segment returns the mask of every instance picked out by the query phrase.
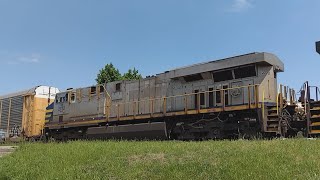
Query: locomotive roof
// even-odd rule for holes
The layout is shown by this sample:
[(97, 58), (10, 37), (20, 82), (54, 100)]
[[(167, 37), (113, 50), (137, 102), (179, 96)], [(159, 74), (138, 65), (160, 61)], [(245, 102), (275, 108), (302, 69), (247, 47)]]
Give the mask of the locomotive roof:
[[(216, 71), (219, 70), (235, 67), (247, 65), (256, 63), (257, 64), (265, 64), (274, 66), (276, 72), (284, 72), (284, 65), (282, 61), (278, 57), (273, 54), (264, 52), (255, 52), (251, 53), (232, 57), (201, 63), (196, 64), (175, 69), (159, 74), (155, 76), (149, 76), (143, 79), (153, 78), (165, 75), (165, 78), (172, 78), (170, 79), (191, 75), (206, 72)], [(124, 81), (122, 80), (119, 81), (109, 82), (111, 84), (116, 84)], [(79, 88), (77, 89), (89, 88), (93, 86), (86, 86), (88, 87)], [(64, 90), (66, 91), (61, 91), (62, 94), (70, 90)], [(139, 81), (137, 80), (125, 80), (128, 81)]]
[(256, 52), (252, 53), (242, 55), (226, 58), (207, 62), (203, 63), (196, 64), (189, 66), (179, 68), (168, 71), (167, 72), (170, 78), (174, 78), (186, 76), (199, 73), (214, 71), (240, 66), (257, 63), (255, 64), (267, 64), (271, 65), (275, 67), (276, 72), (283, 72), (284, 70), (284, 65), (282, 61), (276, 56), (274, 54), (263, 52)]
[[(52, 92), (52, 95), (60, 91), (56, 88), (47, 86), (37, 86), (35, 87), (34, 87), (30, 89), (25, 90), (13, 93), (4, 95), (2, 96), (0, 96), (0, 99), (4, 99), (18, 96), (23, 96), (31, 94), (36, 95), (48, 95), (48, 93), (44, 91), (46, 90), (44, 89), (53, 88), (55, 92)], [(40, 91), (42, 90), (43, 92)]]

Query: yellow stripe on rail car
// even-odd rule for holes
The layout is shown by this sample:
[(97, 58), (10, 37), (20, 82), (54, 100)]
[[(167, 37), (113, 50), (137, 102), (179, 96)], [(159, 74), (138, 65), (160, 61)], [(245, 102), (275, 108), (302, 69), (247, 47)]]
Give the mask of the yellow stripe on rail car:
[(53, 109), (48, 109), (50, 110), (46, 110), (46, 113), (50, 113), (53, 112)]
[(49, 118), (53, 116), (50, 114), (48, 115), (46, 115), (45, 118)]

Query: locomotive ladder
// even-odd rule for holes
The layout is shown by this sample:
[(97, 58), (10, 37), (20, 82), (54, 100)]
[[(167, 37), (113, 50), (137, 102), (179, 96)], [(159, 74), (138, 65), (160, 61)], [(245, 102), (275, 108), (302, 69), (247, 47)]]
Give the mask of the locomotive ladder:
[(265, 109), (267, 110), (267, 115), (265, 128), (265, 132), (270, 133), (279, 133), (280, 129), (279, 131), (280, 125), (279, 127), (280, 118), (277, 112), (277, 106), (269, 106)]
[[(305, 92), (301, 94), (304, 96), (303, 106), (304, 105), (306, 115), (307, 127), (308, 136), (315, 137), (319, 137), (320, 135), (320, 102), (318, 96), (320, 93), (319, 88), (315, 86), (309, 86), (309, 82), (305, 82), (303, 92)], [(315, 88), (315, 99), (311, 99), (311, 88)]]
[(295, 108), (296, 106), (295, 93), (293, 89), (289, 89), (289, 87), (281, 85), (279, 87), (279, 92), (277, 96), (277, 101), (276, 105), (270, 105), (265, 108), (266, 113), (265, 111), (264, 115), (266, 116), (265, 121), (264, 128), (264, 132), (278, 135), (283, 136), (285, 135), (288, 129), (288, 119), (286, 119)]
[(308, 125), (309, 135), (314, 136), (319, 136), (320, 134), (320, 101), (314, 101), (309, 103), (310, 105), (309, 113), (308, 113), (309, 118)]

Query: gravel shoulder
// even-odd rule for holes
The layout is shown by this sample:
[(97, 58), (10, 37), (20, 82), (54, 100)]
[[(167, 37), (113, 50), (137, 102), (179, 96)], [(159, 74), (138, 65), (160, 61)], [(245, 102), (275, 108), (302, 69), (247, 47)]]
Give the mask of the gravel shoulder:
[(2, 157), (11, 153), (14, 152), (17, 147), (18, 146), (0, 146), (0, 157)]

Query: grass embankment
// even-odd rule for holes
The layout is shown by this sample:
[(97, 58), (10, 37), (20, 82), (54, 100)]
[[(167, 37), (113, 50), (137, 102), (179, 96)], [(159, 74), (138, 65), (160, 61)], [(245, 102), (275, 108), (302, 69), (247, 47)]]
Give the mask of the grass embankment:
[(107, 141), (85, 142), (53, 143), (44, 144), (40, 143), (30, 144), (22, 144), (13, 154), (0, 158), (0, 179), (320, 179), (320, 140), (314, 140), (296, 139), (294, 140), (252, 141), (216, 141), (194, 142), (185, 142), (167, 141), (163, 142), (153, 141), (139, 142), (129, 141)]

